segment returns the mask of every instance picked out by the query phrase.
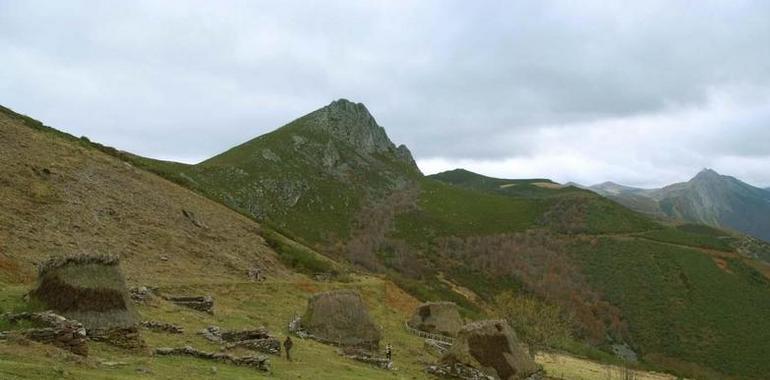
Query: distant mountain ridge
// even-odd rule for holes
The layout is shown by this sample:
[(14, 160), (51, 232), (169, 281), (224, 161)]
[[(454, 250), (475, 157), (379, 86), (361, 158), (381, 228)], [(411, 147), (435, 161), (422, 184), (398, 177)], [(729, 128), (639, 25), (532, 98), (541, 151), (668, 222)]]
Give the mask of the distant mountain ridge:
[(643, 189), (619, 185), (609, 182), (591, 186), (586, 188), (612, 199), (634, 210), (651, 215), (660, 216), (736, 230), (770, 242), (770, 194), (767, 190), (752, 186), (733, 177), (720, 174), (711, 169), (704, 169), (689, 181), (670, 185), (659, 189)]

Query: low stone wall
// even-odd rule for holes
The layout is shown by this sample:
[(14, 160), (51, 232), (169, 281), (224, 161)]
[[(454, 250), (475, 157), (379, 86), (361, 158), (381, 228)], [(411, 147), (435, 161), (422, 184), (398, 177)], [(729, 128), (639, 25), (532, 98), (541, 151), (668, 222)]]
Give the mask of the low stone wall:
[(443, 378), (466, 380), (495, 380), (494, 377), (487, 375), (483, 372), (477, 369), (457, 363), (452, 364), (433, 365), (426, 367), (425, 371), (428, 373), (438, 377)]
[(427, 350), (432, 351), (437, 354), (442, 355), (449, 351), (452, 346), (452, 344), (441, 341), (430, 339), (424, 339), (424, 346)]
[(270, 371), (270, 364), (269, 359), (265, 356), (250, 356), (238, 357), (224, 353), (213, 353), (201, 351), (190, 346), (186, 346), (181, 348), (158, 348), (154, 351), (156, 355), (173, 356), (189, 356), (197, 358), (218, 361), (235, 365), (253, 368), (258, 370), (267, 372)]
[(177, 305), (208, 313), (213, 314), (214, 301), (212, 297), (208, 296), (166, 296), (165, 299)]
[[(72, 320), (51, 312), (31, 313), (7, 314), (2, 317), (11, 323), (15, 324), (21, 321), (28, 321), (44, 327), (36, 328), (32, 328), (19, 331), (20, 335), (30, 340), (46, 344), (50, 344), (82, 356), (88, 356), (88, 350), (86, 330), (79, 322)], [(11, 333), (5, 332), (4, 336)]]
[(340, 351), (343, 356), (350, 359), (365, 363), (378, 367), (382, 369), (391, 370), (393, 367), (393, 362), (388, 359), (383, 357), (379, 357), (368, 351), (360, 349), (352, 348), (348, 347)]
[(155, 294), (154, 290), (150, 288), (142, 286), (143, 287), (139, 287), (129, 288), (129, 294), (131, 299), (136, 302), (141, 303), (147, 302), (153, 298)]
[(239, 347), (245, 348), (261, 352), (274, 355), (280, 355), (281, 351), (281, 343), (278, 339), (272, 338), (265, 338), (261, 339), (256, 339), (244, 340), (224, 345), (227, 350)]
[(173, 334), (182, 334), (185, 330), (181, 327), (173, 324), (155, 321), (144, 321), (140, 324), (144, 327), (150, 330), (158, 332), (165, 332)]
[(281, 342), (277, 339), (270, 335), (269, 331), (264, 328), (260, 328), (249, 330), (224, 330), (217, 326), (209, 326), (198, 333), (211, 341), (217, 343), (227, 343), (224, 348), (229, 349), (240, 347), (250, 349), (269, 354), (279, 355), (281, 351)]
[(104, 342), (121, 348), (135, 350), (146, 348), (146, 344), (143, 339), (142, 339), (137, 327), (128, 327), (126, 328), (115, 328), (105, 329), (89, 330), (88, 335), (91, 340), (100, 342)]

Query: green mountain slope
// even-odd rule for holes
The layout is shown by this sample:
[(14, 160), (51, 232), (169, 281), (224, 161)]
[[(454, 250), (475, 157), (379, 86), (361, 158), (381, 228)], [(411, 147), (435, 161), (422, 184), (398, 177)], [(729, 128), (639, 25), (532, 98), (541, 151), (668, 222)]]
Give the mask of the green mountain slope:
[[(754, 278), (762, 278), (752, 260), (740, 255), (733, 240), (719, 231), (663, 225), (596, 194), (574, 187), (564, 187), (546, 179), (519, 180), (497, 179), (459, 170), (422, 178), (406, 148), (396, 148), (362, 105), (340, 100), (305, 116), (277, 130), (194, 166), (149, 162), (149, 167), (251, 216), (263, 220), (337, 258), (343, 258), (363, 268), (385, 274), (419, 298), (456, 301), (470, 317), (488, 314), (496, 296), (512, 290), (532, 296), (559, 307), (571, 322), (575, 338), (602, 348), (621, 341), (630, 344), (651, 363), (692, 373), (692, 365), (742, 376), (756, 376), (770, 364), (757, 363), (753, 352), (770, 348), (756, 340), (750, 340), (744, 360), (726, 365), (724, 347), (740, 347), (750, 325), (768, 323), (752, 317), (766, 312), (760, 305), (770, 300), (770, 286), (763, 282), (751, 285)], [(715, 255), (729, 257), (744, 269), (731, 271), (733, 277), (716, 276), (704, 279), (715, 287), (732, 278), (751, 311), (733, 318), (729, 329), (718, 325), (702, 325), (712, 333), (709, 343), (689, 341), (690, 331), (703, 321), (695, 315), (713, 315), (716, 308), (731, 309), (733, 300), (716, 295), (709, 306), (696, 296), (677, 300), (690, 314), (656, 316), (661, 323), (637, 318), (638, 312), (660, 310), (660, 300), (646, 297), (635, 283), (621, 287), (636, 297), (633, 304), (615, 296), (617, 284), (601, 279), (619, 276), (630, 278), (663, 264), (668, 268), (660, 282), (661, 292), (677, 292), (675, 279), (704, 274), (691, 271), (709, 266), (719, 271)], [(607, 267), (586, 259), (586, 252), (603, 252), (605, 245), (618, 249), (617, 258), (628, 257), (653, 266), (647, 269), (635, 265)], [(701, 264), (693, 268), (668, 264), (668, 256), (682, 252), (695, 255)], [(700, 293), (709, 291), (705, 284), (694, 282)], [(670, 342), (664, 346), (651, 343), (656, 339)], [(636, 249), (640, 243), (655, 250)]]
[(670, 185), (660, 189), (641, 189), (617, 185), (612, 187), (605, 184), (588, 187), (593, 191), (606, 196), (632, 209), (649, 214), (736, 230), (770, 242), (770, 195), (767, 191), (747, 184), (733, 177), (721, 175), (711, 169), (705, 169), (688, 182)]
[[(760, 378), (770, 371), (770, 363), (758, 359), (756, 353), (770, 351), (770, 339), (747, 339), (753, 330), (770, 331), (770, 320), (756, 316), (766, 315), (770, 289), (760, 263), (750, 258), (753, 247), (740, 254), (729, 233), (697, 226), (666, 226), (598, 195), (573, 187), (562, 187), (546, 179), (524, 180), (495, 179), (460, 170), (423, 178), (406, 148), (394, 146), (363, 105), (340, 100), (195, 166), (152, 160), (101, 147), (104, 151), (181, 184), (298, 239), (329, 256), (378, 273), (422, 300), (450, 300), (462, 305), (465, 316), (473, 318), (495, 315), (496, 297), (512, 292), (519, 296), (526, 295), (557, 308), (573, 334), (559, 341), (558, 348), (575, 349), (574, 340), (607, 350), (615, 343), (628, 343), (648, 364), (694, 376), (712, 376), (711, 369), (739, 378)], [(723, 317), (738, 306), (742, 309), (723, 322)], [(666, 307), (680, 307), (679, 313), (666, 313)]]
[(355, 211), (370, 202), (407, 187), (420, 173), (408, 149), (404, 145), (396, 147), (363, 105), (342, 99), (302, 117), (275, 131), (254, 139), (196, 165), (186, 165), (142, 159), (144, 166), (170, 177), (259, 220), (266, 221), (302, 240), (311, 243), (330, 243), (349, 239)]
[[(731, 311), (751, 309), (751, 316), (763, 315), (765, 306), (748, 304), (768, 298), (768, 280), (755, 269), (768, 267), (736, 254), (743, 241), (730, 233), (702, 225), (671, 226), (659, 224), (632, 212), (611, 201), (574, 187), (562, 188), (540, 188), (536, 194), (515, 192), (506, 195), (514, 199), (553, 200), (553, 193), (569, 192), (554, 205), (570, 204), (567, 208), (556, 206), (560, 218), (583, 220), (585, 228), (571, 231), (570, 235), (559, 234), (561, 224), (543, 224), (544, 229), (553, 231), (545, 235), (545, 241), (532, 243), (533, 237), (522, 238), (508, 237), (466, 239), (462, 242), (454, 240), (454, 248), (439, 245), (438, 251), (451, 251), (450, 256), (460, 256), (463, 265), (479, 265), (488, 273), (494, 273), (502, 268), (511, 268), (516, 277), (523, 280), (523, 287), (574, 311), (583, 324), (586, 337), (592, 333), (616, 335), (615, 339), (624, 339), (624, 333), (650, 362), (664, 362), (682, 368), (674, 361), (701, 363), (739, 377), (758, 374), (766, 368), (757, 350), (737, 354), (748, 346), (765, 347), (768, 336), (744, 325), (758, 321), (754, 316), (739, 322), (743, 317)], [(462, 170), (455, 170), (430, 177), (467, 188), (498, 194), (506, 194), (508, 183), (529, 184), (537, 180), (510, 180), (490, 178)], [(591, 332), (594, 315), (603, 319), (622, 318), (617, 329), (607, 326)], [(537, 271), (537, 265), (548, 265), (560, 275), (553, 284), (536, 276), (549, 274), (550, 270)], [(583, 308), (592, 298), (591, 291), (599, 292), (601, 300), (584, 312)], [(563, 291), (581, 300), (576, 304), (558, 298)], [(568, 210), (576, 205), (585, 205), (586, 212), (576, 215)], [(689, 372), (690, 376), (710, 377), (709, 372)], [(533, 251), (541, 251), (523, 260), (508, 255), (527, 256)], [(491, 262), (483, 264), (482, 255), (490, 256)], [(605, 301), (618, 308), (601, 308)]]

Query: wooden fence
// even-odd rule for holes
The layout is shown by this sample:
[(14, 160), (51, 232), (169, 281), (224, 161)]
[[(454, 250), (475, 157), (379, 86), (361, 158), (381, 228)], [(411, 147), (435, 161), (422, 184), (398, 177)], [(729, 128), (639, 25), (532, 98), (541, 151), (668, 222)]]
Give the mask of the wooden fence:
[(406, 320), (404, 323), (405, 330), (411, 334), (427, 339), (430, 339), (438, 341), (449, 344), (454, 344), (454, 338), (449, 336), (438, 334), (429, 333), (427, 332), (412, 328)]

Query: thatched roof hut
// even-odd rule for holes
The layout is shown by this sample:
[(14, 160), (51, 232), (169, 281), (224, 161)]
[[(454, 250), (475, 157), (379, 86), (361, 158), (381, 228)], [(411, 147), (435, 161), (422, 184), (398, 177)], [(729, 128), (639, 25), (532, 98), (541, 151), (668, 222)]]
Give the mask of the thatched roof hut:
[(381, 333), (372, 319), (360, 294), (352, 290), (336, 290), (313, 295), (309, 300), (307, 310), (301, 321), (302, 327), (312, 336), (320, 340), (345, 346), (355, 346), (367, 348), (376, 348), (381, 338)]
[(409, 322), (409, 326), (415, 329), (431, 333), (445, 335), (454, 337), (463, 325), (463, 321), (460, 315), (456, 304), (451, 302), (428, 302), (420, 305), (416, 308)]
[(459, 331), (451, 350), (440, 360), (445, 364), (460, 364), (480, 370), (498, 379), (507, 380), (514, 380), (525, 379), (540, 369), (520, 343), (515, 333), (505, 320), (483, 320), (466, 325)]
[(30, 294), (31, 298), (42, 303), (45, 307), (69, 318), (79, 321), (89, 332), (95, 330), (124, 329), (136, 326), (139, 320), (138, 315), (131, 302), (124, 278), (119, 267), (119, 260), (116, 256), (100, 255), (54, 257), (39, 266), (37, 287)]

